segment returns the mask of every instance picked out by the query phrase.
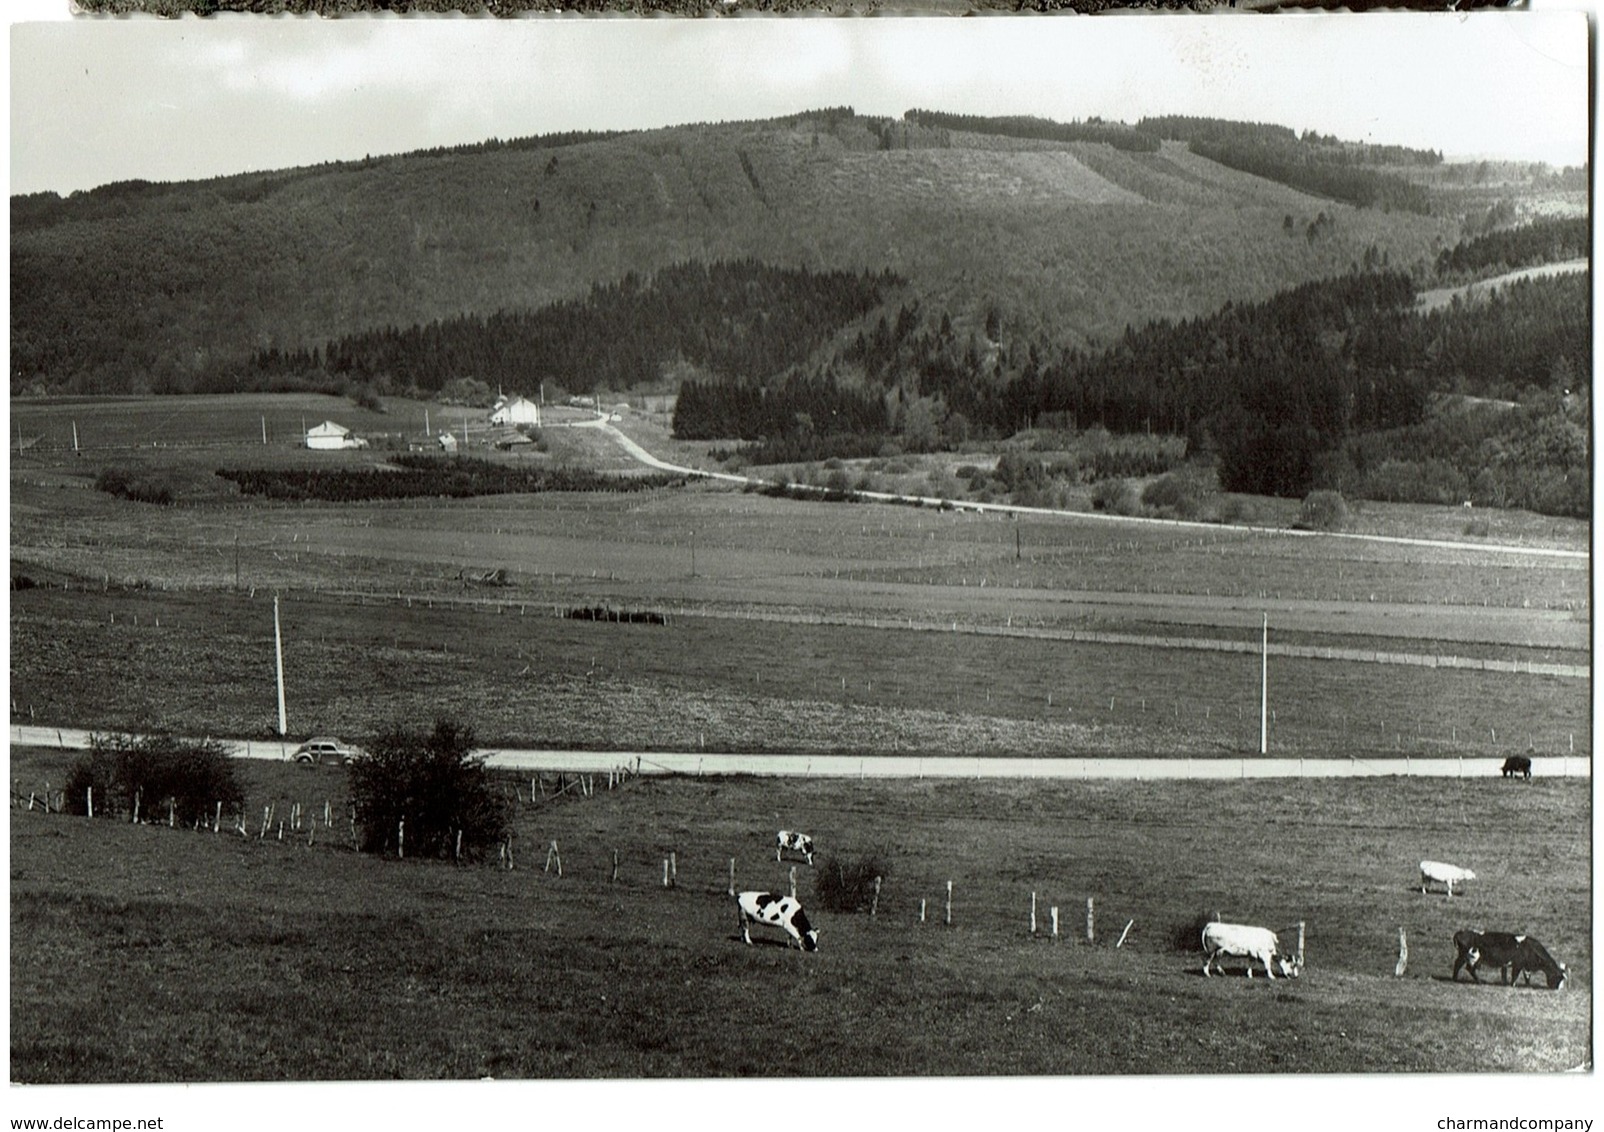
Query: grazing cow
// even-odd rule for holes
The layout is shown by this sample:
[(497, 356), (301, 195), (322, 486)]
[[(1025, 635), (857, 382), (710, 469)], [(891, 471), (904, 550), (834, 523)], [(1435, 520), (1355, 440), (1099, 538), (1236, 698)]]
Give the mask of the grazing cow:
[(812, 838), (805, 834), (791, 831), (781, 830), (777, 833), (776, 861), (780, 861), (784, 852), (788, 850), (803, 855), (810, 866), (813, 862), (814, 846)]
[(1202, 942), (1206, 957), (1202, 973), (1209, 977), (1211, 966), (1218, 966), (1217, 959), (1221, 954), (1248, 958), (1247, 976), (1252, 979), (1254, 959), (1261, 963), (1270, 979), (1276, 978), (1272, 964), (1279, 967), (1283, 976), (1296, 977), (1301, 971), (1295, 957), (1287, 957), (1279, 951), (1279, 942), (1275, 933), (1267, 928), (1217, 922), (1208, 923), (1203, 929)]
[(738, 894), (738, 923), (744, 940), (748, 945), (752, 943), (749, 932), (751, 924), (758, 923), (779, 927), (805, 951), (816, 951), (818, 946), (818, 930), (811, 926), (799, 902), (793, 897), (758, 891), (746, 891)]
[(1555, 961), (1539, 941), (1529, 936), (1519, 938), (1515, 955), (1511, 967), (1510, 980), (1512, 984), (1516, 977), (1525, 976), (1525, 982), (1529, 985), (1532, 971), (1541, 971), (1545, 976), (1549, 989), (1562, 989), (1568, 977), (1568, 971), (1565, 964)]
[(1519, 755), (1510, 755), (1504, 762), (1501, 769), (1502, 776), (1506, 778), (1518, 776), (1530, 781), (1532, 770), (1532, 761), (1530, 757)]
[(1453, 936), (1456, 948), (1453, 975), (1455, 982), (1462, 967), (1468, 970), (1474, 982), (1480, 982), (1478, 971), (1481, 965), (1488, 964), (1499, 969), (1502, 984), (1511, 985), (1517, 977), (1524, 975), (1528, 984), (1531, 972), (1540, 971), (1545, 975), (1550, 989), (1561, 989), (1569, 975), (1564, 964), (1557, 963), (1540, 943), (1528, 936), (1504, 932), (1480, 932), (1463, 929)]
[(1452, 897), (1454, 884), (1475, 879), (1476, 875), (1473, 871), (1450, 864), (1428, 860), (1420, 862), (1421, 893), (1426, 894), (1430, 882), (1441, 883), (1446, 886), (1448, 897)]

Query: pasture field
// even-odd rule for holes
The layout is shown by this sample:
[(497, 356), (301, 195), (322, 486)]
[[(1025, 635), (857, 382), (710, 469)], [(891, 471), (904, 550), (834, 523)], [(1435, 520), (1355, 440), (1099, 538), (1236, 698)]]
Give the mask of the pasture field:
[[(10, 514), (13, 576), (39, 585), (13, 592), (11, 691), (14, 721), (112, 729), (159, 724), (201, 734), (261, 737), (277, 719), (271, 677), (271, 595), (282, 595), (291, 733), (362, 734), (394, 718), (427, 719), (448, 704), (490, 743), (637, 750), (650, 741), (682, 749), (932, 753), (1237, 753), (1257, 749), (1257, 666), (1252, 654), (1157, 646), (1177, 640), (1249, 645), (1267, 614), (1274, 644), (1574, 666), (1590, 663), (1588, 560), (1257, 531), (1114, 522), (1086, 516), (1012, 518), (912, 507), (774, 499), (708, 483), (627, 495), (569, 494), (329, 505), (256, 503), (207, 487), (191, 505), (163, 507), (113, 498), (91, 488), (97, 469), (136, 459), (217, 484), (209, 468), (293, 462), (374, 465), (382, 452), (318, 453), (252, 441), (246, 425), (335, 416), (339, 398), (298, 396), (19, 403), (23, 435), (53, 435), (14, 460)], [(1278, 753), (1494, 754), (1530, 742), (1544, 754), (1589, 754), (1589, 681), (1579, 678), (1284, 658), (1273, 662), (1274, 740)], [(1492, 537), (1533, 546), (1585, 549), (1587, 526), (1499, 513)], [(135, 443), (139, 436), (219, 435), (223, 447), (62, 450), (58, 435), (79, 416), (80, 432)], [(559, 611), (601, 605), (667, 613), (666, 627), (562, 623)], [(1439, 536), (1420, 508), (1366, 508), (1394, 525)], [(423, 405), (396, 402), (376, 423), (421, 430)], [(649, 447), (666, 443), (656, 416), (628, 414)], [(1064, 641), (1082, 630), (1155, 645)], [(550, 428), (547, 435), (607, 444), (595, 430)], [(474, 582), (491, 570), (504, 571), (504, 587)], [(1446, 507), (1435, 521), (1464, 523)]]
[[(930, 623), (832, 624), (670, 614), (665, 626), (560, 619), (548, 605), (369, 600), (300, 592), (281, 598), (289, 732), (361, 737), (394, 720), (425, 722), (444, 712), (471, 722), (484, 745), (625, 750), (791, 751), (921, 755), (1136, 754), (1241, 755), (1258, 749), (1259, 658), (1255, 654), (1073, 642), (1042, 636), (953, 631)], [(195, 735), (268, 737), (277, 721), (271, 593), (36, 588), (11, 594), (13, 720), (118, 731), (160, 726)], [(1495, 755), (1532, 744), (1541, 754), (1590, 754), (1588, 680), (1573, 677), (1272, 657), (1272, 754), (1363, 756), (1371, 754)]]
[[(516, 868), (375, 859), (351, 853), (343, 825), (258, 839), (15, 810), (11, 819), (11, 1067), (15, 1082), (209, 1081), (446, 1078), (1023, 1075), (1557, 1071), (1591, 1064), (1589, 785), (1570, 781), (1109, 783), (779, 781), (639, 778), (530, 804), (525, 779), (515, 823)], [(887, 868), (876, 916), (819, 910), (807, 865), (798, 862), (798, 892), (821, 929), (821, 951), (805, 955), (755, 931), (753, 948), (741, 945), (727, 888), (732, 857), (738, 887), (785, 888), (790, 864), (774, 862), (775, 828), (809, 829), (824, 856), (880, 856)], [(1307, 969), (1299, 981), (1203, 977), (1185, 926), (1206, 911), (1284, 931), (1305, 922)], [(1574, 973), (1565, 991), (1450, 982), (1453, 931), (1468, 925), (1532, 932)], [(248, 815), (271, 803), (344, 813), (345, 776), (337, 769), (242, 763)], [(1425, 856), (1472, 866), (1480, 878), (1454, 899), (1418, 892), (1415, 864)], [(63, 779), (69, 756), (13, 750), (13, 791)], [(1394, 978), (1400, 927), (1408, 933), (1409, 968)], [(677, 886), (662, 886), (663, 861), (675, 853)], [(1095, 899), (1095, 942), (1086, 942), (1086, 898)], [(1061, 939), (1050, 939), (1050, 907), (1059, 906)], [(1029, 934), (1030, 893), (1037, 893), (1038, 932)], [(556, 841), (562, 873), (542, 867)]]

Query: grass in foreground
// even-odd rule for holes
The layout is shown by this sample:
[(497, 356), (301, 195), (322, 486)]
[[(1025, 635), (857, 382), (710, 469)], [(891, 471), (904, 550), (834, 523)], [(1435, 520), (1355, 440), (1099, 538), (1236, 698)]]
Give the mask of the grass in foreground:
[[(781, 782), (635, 779), (621, 790), (525, 808), (518, 821), (516, 870), (372, 859), (329, 841), (259, 840), (37, 814), (12, 815), (12, 1076), (19, 1081), (300, 1080), (378, 1078), (1074, 1074), (1562, 1070), (1590, 1060), (1591, 953), (1586, 784), (1475, 782), (1077, 784)], [(826, 847), (849, 855), (883, 850), (894, 865), (875, 917), (816, 915), (822, 950), (810, 956), (767, 942), (744, 948), (726, 890), (731, 857), (740, 887), (786, 887), (770, 846), (776, 827), (810, 829)], [(1175, 948), (1174, 928), (1211, 909), (1280, 929), (1306, 921), (1308, 970), (1297, 982), (1200, 977), (1201, 956)], [(1576, 974), (1566, 992), (1449, 983), (1452, 930), (1474, 923), (1536, 933)], [(255, 765), (249, 806), (296, 796), (315, 809), (344, 786), (338, 770)], [(1413, 873), (1422, 855), (1474, 866), (1482, 878), (1462, 897), (1420, 896)], [(1408, 929), (1411, 963), (1406, 978), (1393, 978), (1399, 926)], [(1096, 898), (1096, 944), (1084, 943), (1086, 896)], [(24, 755), (24, 773), (39, 775), (59, 756)], [(541, 870), (553, 840), (559, 844), (564, 875)], [(663, 888), (660, 863), (673, 851), (678, 886)], [(1049, 906), (1060, 906), (1062, 940), (1047, 939)], [(943, 924), (946, 880), (954, 880), (953, 926)], [(1039, 934), (1027, 930), (1030, 892), (1038, 893)], [(799, 896), (811, 901), (808, 866), (798, 864)]]

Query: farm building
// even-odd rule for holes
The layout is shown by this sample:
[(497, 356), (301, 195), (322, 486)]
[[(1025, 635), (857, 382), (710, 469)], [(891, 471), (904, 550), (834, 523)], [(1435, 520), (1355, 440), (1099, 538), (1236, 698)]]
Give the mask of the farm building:
[(500, 398), (493, 408), (489, 423), (501, 425), (519, 425), (523, 424), (539, 426), (540, 422), (540, 406), (522, 397)]
[(304, 437), (304, 446), (310, 449), (330, 450), (367, 447), (367, 441), (352, 434), (350, 430), (332, 421), (325, 421), (307, 431)]
[(454, 453), (458, 451), (459, 445), (455, 436), (447, 432), (442, 432), (437, 436), (437, 441), (441, 449), (448, 453)]

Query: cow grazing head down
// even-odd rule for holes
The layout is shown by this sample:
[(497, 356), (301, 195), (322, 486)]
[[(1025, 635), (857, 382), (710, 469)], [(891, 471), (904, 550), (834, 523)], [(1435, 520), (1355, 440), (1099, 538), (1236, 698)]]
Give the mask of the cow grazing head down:
[(1550, 989), (1562, 989), (1568, 977), (1568, 971), (1564, 964), (1556, 962), (1543, 945), (1532, 936), (1503, 932), (1483, 932), (1466, 929), (1456, 932), (1453, 938), (1456, 948), (1453, 977), (1456, 982), (1461, 969), (1467, 969), (1473, 982), (1480, 982), (1478, 971), (1484, 964), (1498, 969), (1502, 984), (1511, 985), (1523, 975), (1528, 985), (1532, 973), (1543, 973)]
[(801, 905), (794, 897), (759, 891), (745, 891), (737, 895), (738, 923), (744, 942), (751, 944), (749, 929), (754, 922), (780, 928), (805, 951), (817, 951), (819, 930), (811, 926)]
[(809, 835), (795, 831), (779, 830), (776, 837), (776, 860), (780, 861), (784, 852), (789, 851), (802, 855), (810, 866), (813, 862), (814, 848), (813, 840)]
[(1205, 959), (1203, 975), (1211, 975), (1211, 967), (1219, 968), (1218, 960), (1221, 955), (1244, 957), (1248, 960), (1247, 975), (1251, 980), (1253, 973), (1253, 963), (1256, 959), (1264, 968), (1266, 975), (1273, 980), (1278, 967), (1283, 977), (1293, 978), (1301, 974), (1301, 965), (1296, 956), (1289, 956), (1280, 950), (1277, 934), (1266, 928), (1213, 921), (1204, 927), (1202, 937)]

